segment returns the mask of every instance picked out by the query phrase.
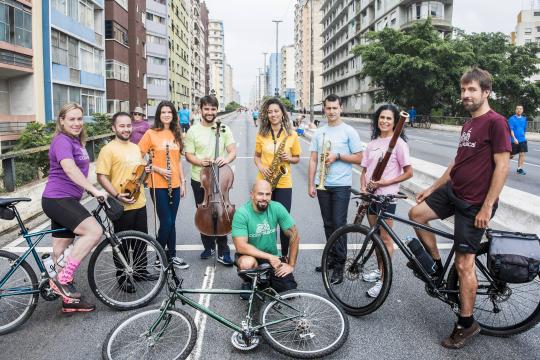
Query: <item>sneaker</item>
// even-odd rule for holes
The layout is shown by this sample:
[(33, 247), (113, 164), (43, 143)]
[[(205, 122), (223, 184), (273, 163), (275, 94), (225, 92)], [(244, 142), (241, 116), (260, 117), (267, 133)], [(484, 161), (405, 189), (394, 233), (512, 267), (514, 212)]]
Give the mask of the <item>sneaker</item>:
[(215, 254), (215, 250), (211, 249), (206, 249), (200, 254), (200, 258), (203, 260), (211, 258)]
[(160, 275), (161, 274), (155, 273), (151, 273), (147, 270), (145, 270), (133, 275), (133, 280), (137, 282), (144, 281), (155, 281), (159, 279)]
[(185, 269), (189, 268), (190, 265), (183, 260), (183, 258), (177, 257), (172, 257), (171, 260), (172, 263), (176, 268), (181, 269)]
[(519, 169), (521, 170), (519, 174), (522, 175), (526, 175), (527, 173), (525, 169)]
[(517, 174), (521, 174), (522, 173), (522, 169), (521, 168), (517, 168), (516, 172)]
[[(251, 290), (251, 283), (247, 282), (243, 282), (240, 289), (243, 290)], [(246, 293), (243, 293), (239, 295), (242, 300), (249, 300), (251, 295), (251, 294)]]
[(217, 261), (221, 263), (226, 266), (231, 266), (233, 265), (233, 261), (230, 256), (229, 254), (223, 254), (225, 255), (218, 256)]
[(446, 339), (442, 341), (441, 345), (446, 348), (453, 349), (459, 349), (463, 347), (467, 341), (476, 335), (480, 333), (481, 330), (478, 322), (474, 321), (473, 325), (468, 328), (464, 328), (457, 324), (457, 322), (450, 336)]
[(162, 269), (162, 265), (159, 259), (156, 259), (154, 262), (154, 268), (159, 271), (163, 270)]
[[(317, 266), (315, 269), (316, 272), (322, 272), (322, 266)], [(334, 268), (334, 263), (329, 263), (328, 265), (328, 269), (330, 270)]]
[(366, 282), (375, 282), (381, 279), (381, 274), (379, 269), (375, 269), (377, 270), (373, 270), (368, 273), (362, 275), (363, 280)]
[(332, 285), (337, 285), (343, 282), (343, 267), (341, 266), (337, 266), (339, 267), (335, 267), (332, 273), (330, 281)]
[(136, 289), (132, 281), (126, 276), (124, 275), (117, 278), (117, 281), (120, 289), (127, 293), (131, 294), (136, 292)]
[(95, 305), (93, 304), (87, 303), (79, 299), (79, 300), (68, 302), (63, 301), (62, 304), (62, 312), (64, 313), (85, 312), (90, 312), (95, 310)]
[(377, 280), (375, 283), (375, 285), (369, 289), (368, 288), (367, 295), (370, 297), (375, 298), (379, 295), (383, 284), (381, 280)]
[(67, 301), (81, 298), (81, 293), (77, 291), (72, 282), (64, 285), (59, 282), (57, 278), (49, 279), (50, 286), (53, 292), (58, 295), (67, 300)]

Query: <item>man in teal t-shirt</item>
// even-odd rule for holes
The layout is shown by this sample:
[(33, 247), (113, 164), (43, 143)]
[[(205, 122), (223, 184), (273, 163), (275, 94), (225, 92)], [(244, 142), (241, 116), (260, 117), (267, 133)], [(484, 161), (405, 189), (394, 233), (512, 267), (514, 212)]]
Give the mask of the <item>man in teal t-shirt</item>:
[[(271, 186), (266, 180), (257, 180), (250, 192), (251, 199), (235, 211), (232, 226), (232, 236), (236, 250), (235, 261), (239, 271), (252, 269), (263, 263), (268, 263), (273, 267), (273, 271), (270, 275), (270, 286), (279, 292), (297, 288), (297, 284), (292, 274), (295, 266), (298, 253), (299, 237), (294, 221), (283, 205), (271, 200)], [(279, 226), (290, 239), (289, 258), (283, 258), (277, 246), (276, 226)], [(245, 280), (241, 289), (251, 289), (251, 283)]]

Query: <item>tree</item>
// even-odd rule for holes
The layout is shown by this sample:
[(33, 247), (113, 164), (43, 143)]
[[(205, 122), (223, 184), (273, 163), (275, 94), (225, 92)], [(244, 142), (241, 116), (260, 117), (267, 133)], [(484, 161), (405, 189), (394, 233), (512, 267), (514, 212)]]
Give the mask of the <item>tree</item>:
[[(284, 97), (278, 96), (280, 97), (277, 97), (279, 100), (289, 112), (294, 110), (294, 107), (290, 100)], [(267, 95), (263, 97), (263, 99), (262, 103), (263, 103), (270, 98), (277, 98), (274, 96), (269, 96)]]
[(234, 111), (241, 107), (241, 105), (233, 101), (229, 103), (228, 103), (225, 108), (225, 111), (232, 112), (230, 111)]

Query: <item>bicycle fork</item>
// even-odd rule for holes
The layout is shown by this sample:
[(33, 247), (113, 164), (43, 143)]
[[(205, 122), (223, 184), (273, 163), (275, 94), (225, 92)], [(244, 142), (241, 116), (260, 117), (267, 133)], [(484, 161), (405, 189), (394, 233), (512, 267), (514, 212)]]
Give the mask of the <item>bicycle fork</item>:
[(125, 271), (128, 275), (132, 275), (134, 271), (124, 256), (124, 255), (120, 249), (120, 243), (117, 238), (115, 234), (112, 234), (108, 232), (105, 232), (106, 239), (111, 243), (112, 250), (114, 254), (122, 265)]

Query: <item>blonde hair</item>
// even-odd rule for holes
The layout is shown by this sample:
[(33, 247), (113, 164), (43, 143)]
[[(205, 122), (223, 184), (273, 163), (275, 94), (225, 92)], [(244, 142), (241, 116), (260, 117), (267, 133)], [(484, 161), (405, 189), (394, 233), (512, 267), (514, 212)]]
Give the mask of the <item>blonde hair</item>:
[[(68, 135), (63, 128), (61, 123), (61, 119), (64, 119), (67, 113), (72, 110), (77, 109), (81, 111), (84, 115), (84, 110), (81, 105), (77, 103), (71, 102), (73, 103), (67, 103), (62, 106), (59, 112), (56, 122), (56, 127), (54, 136), (60, 133), (64, 133), (64, 134)], [(79, 135), (79, 140), (84, 147), (86, 140), (87, 137), (85, 128), (84, 127)]]

